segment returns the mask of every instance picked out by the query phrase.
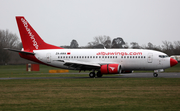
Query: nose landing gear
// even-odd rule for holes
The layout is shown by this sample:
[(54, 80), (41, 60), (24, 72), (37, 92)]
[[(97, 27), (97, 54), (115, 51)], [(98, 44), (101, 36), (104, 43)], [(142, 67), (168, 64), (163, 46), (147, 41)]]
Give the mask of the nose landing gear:
[(154, 77), (158, 77), (158, 75), (156, 72), (154, 73), (153, 74)]

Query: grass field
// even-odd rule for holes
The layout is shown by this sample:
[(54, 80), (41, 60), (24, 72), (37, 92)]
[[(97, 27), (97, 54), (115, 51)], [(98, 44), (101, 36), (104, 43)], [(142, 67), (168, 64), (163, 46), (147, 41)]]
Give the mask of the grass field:
[[(82, 79), (41, 79), (19, 80), (0, 80), (0, 110), (13, 110), (19, 111), (24, 110), (28, 111), (41, 110), (43, 111), (56, 110), (60, 111), (65, 110), (81, 111), (88, 110), (100, 111), (99, 110), (105, 111), (114, 110), (120, 111), (119, 110), (127, 111), (131, 110), (136, 111), (153, 111), (161, 110), (160, 111), (168, 110), (179, 111), (180, 107), (180, 78), (84, 78)], [(48, 69), (55, 69), (45, 66), (41, 66), (41, 71), (37, 72), (25, 72), (25, 66), (0, 66), (0, 77), (41, 77), (52, 76), (56, 77), (63, 76), (89, 76), (84, 74), (67, 74), (48, 74)], [(165, 71), (179, 72), (179, 63), (174, 69), (169, 69)]]
[(164, 78), (148, 78), (144, 79), (136, 78), (124, 78), (120, 79), (118, 78), (108, 79), (102, 78), (98, 78), (92, 79), (89, 78), (85, 79), (57, 79), (23, 80), (0, 80), (0, 110), (30, 110), (28, 111), (40, 110), (44, 111), (49, 110), (76, 110), (74, 111), (94, 110), (98, 111), (101, 110), (106, 111), (113, 110), (121, 110), (126, 111), (130, 110), (137, 111), (142, 111), (146, 110), (147, 111), (158, 110), (162, 111), (167, 110), (180, 110), (180, 79)]

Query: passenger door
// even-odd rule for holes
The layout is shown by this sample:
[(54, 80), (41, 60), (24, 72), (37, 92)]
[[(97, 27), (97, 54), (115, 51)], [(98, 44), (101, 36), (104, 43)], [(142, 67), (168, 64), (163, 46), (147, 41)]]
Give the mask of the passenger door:
[(153, 54), (152, 53), (148, 53), (147, 57), (147, 61), (148, 63), (152, 63), (153, 61)]

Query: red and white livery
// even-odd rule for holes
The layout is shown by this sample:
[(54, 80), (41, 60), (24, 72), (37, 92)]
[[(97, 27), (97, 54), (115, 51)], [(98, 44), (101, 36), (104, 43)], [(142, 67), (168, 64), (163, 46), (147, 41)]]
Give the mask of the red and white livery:
[(45, 43), (23, 16), (17, 16), (16, 18), (23, 46), (23, 50), (19, 51), (19, 50), (10, 49), (8, 50), (19, 52), (19, 55), (23, 58), (39, 63), (64, 69), (77, 70), (81, 71), (82, 70), (86, 70), (93, 71), (88, 74), (92, 78), (96, 76), (96, 74), (98, 78), (103, 76), (101, 75), (108, 74), (132, 73), (133, 70), (154, 70), (154, 74), (153, 72), (154, 78), (158, 76), (157, 72), (173, 66), (177, 64), (178, 62), (174, 59), (171, 58), (164, 53), (157, 51), (152, 50), (134, 49), (66, 49)]

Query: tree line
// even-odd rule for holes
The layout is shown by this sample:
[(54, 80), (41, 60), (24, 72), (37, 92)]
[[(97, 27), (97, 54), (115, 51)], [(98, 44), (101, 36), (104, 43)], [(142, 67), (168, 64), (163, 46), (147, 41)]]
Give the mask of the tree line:
[[(176, 41), (172, 42), (168, 41), (162, 41), (162, 45), (157, 45), (159, 46), (154, 45), (150, 42), (146, 45), (141, 45), (141, 46), (136, 42), (132, 42), (129, 44), (122, 39), (124, 38), (118, 37), (117, 37), (112, 40), (111, 41), (111, 37), (105, 35), (103, 36), (97, 36), (93, 38), (93, 41), (87, 43), (87, 44), (88, 45), (79, 47), (79, 45), (77, 41), (73, 39), (70, 43), (70, 45), (62, 46), (59, 47), (68, 48), (72, 48), (72, 49), (76, 48), (95, 49), (99, 48), (100, 49), (105, 49), (103, 48), (109, 49), (113, 49), (117, 48), (122, 49), (147, 49), (160, 51), (165, 53), (170, 56), (173, 55), (180, 55), (180, 41)], [(0, 30), (0, 65), (9, 64), (22, 64), (31, 63), (33, 62), (20, 58), (17, 52), (13, 52), (6, 50), (3, 49), (5, 48), (9, 48), (21, 50), (23, 47), (21, 42), (17, 35), (12, 33), (8, 30)]]

